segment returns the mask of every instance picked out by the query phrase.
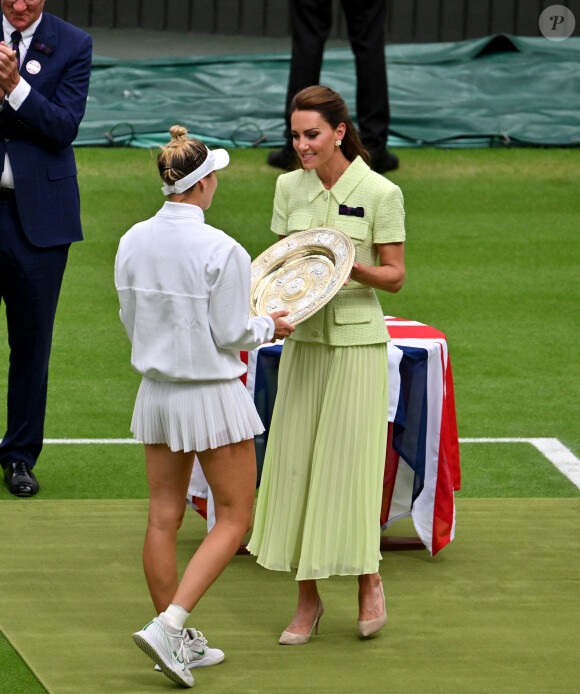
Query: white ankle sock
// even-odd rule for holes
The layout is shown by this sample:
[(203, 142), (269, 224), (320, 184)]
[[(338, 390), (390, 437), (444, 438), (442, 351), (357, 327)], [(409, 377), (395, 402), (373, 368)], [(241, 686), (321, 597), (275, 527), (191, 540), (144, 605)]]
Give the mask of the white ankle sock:
[(160, 619), (173, 631), (180, 632), (183, 630), (185, 622), (189, 618), (190, 613), (180, 606), (172, 603), (166, 610), (159, 615)]

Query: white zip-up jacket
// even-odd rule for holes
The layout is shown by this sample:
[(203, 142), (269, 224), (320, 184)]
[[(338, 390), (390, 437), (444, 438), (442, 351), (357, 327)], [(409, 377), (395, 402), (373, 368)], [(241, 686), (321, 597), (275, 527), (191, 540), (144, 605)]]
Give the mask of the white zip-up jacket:
[(160, 211), (150, 219), (136, 224), (121, 238), (115, 262), (115, 281), (120, 303), (120, 316), (132, 345), (131, 364), (135, 370), (150, 379), (179, 382), (187, 381), (228, 380), (241, 376), (247, 370), (240, 358), (239, 350), (250, 350), (273, 338), (274, 322), (269, 316), (249, 318), (251, 258), (242, 246), (223, 232), (204, 223), (204, 214), (200, 207), (184, 203), (165, 202)]

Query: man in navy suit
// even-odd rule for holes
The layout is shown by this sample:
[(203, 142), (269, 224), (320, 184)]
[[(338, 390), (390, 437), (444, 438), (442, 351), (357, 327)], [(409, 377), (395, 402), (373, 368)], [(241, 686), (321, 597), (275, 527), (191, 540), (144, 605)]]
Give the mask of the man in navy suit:
[(12, 495), (28, 497), (37, 493), (39, 486), (33, 471), (43, 443), (49, 359), (56, 308), (70, 243), (82, 239), (79, 195), (72, 144), (85, 111), (91, 70), (92, 40), (85, 32), (43, 11), (46, 0), (1, 0), (3, 39), (0, 45), (0, 297), (5, 303), (10, 353), (7, 405), (7, 429), (0, 445), (0, 459), (6, 483)]

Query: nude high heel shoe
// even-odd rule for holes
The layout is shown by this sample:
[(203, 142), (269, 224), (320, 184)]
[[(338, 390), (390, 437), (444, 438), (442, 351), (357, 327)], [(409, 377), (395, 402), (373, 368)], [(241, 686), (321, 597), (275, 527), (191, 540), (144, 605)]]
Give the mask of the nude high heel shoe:
[(383, 588), (382, 582), (381, 580), (380, 587), (383, 603), (383, 611), (382, 615), (371, 620), (358, 620), (358, 627), (362, 636), (369, 636), (375, 633), (384, 627), (387, 621), (386, 603)]
[(315, 634), (318, 635), (319, 623), (321, 617), (324, 613), (324, 609), (322, 603), (319, 598), (318, 605), (317, 614), (312, 625), (309, 634), (301, 634), (295, 633), (285, 630), (282, 633), (279, 640), (279, 644), (286, 645), (299, 645), (308, 643), (313, 630), (315, 630)]

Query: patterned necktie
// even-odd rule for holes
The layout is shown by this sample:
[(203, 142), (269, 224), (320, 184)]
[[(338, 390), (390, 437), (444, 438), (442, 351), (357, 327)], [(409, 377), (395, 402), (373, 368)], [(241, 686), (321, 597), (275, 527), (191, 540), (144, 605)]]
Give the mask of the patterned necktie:
[(19, 46), (21, 38), (21, 33), (18, 31), (14, 31), (11, 35), (12, 44), (12, 48), (16, 53), (18, 68), (20, 68), (20, 55)]

